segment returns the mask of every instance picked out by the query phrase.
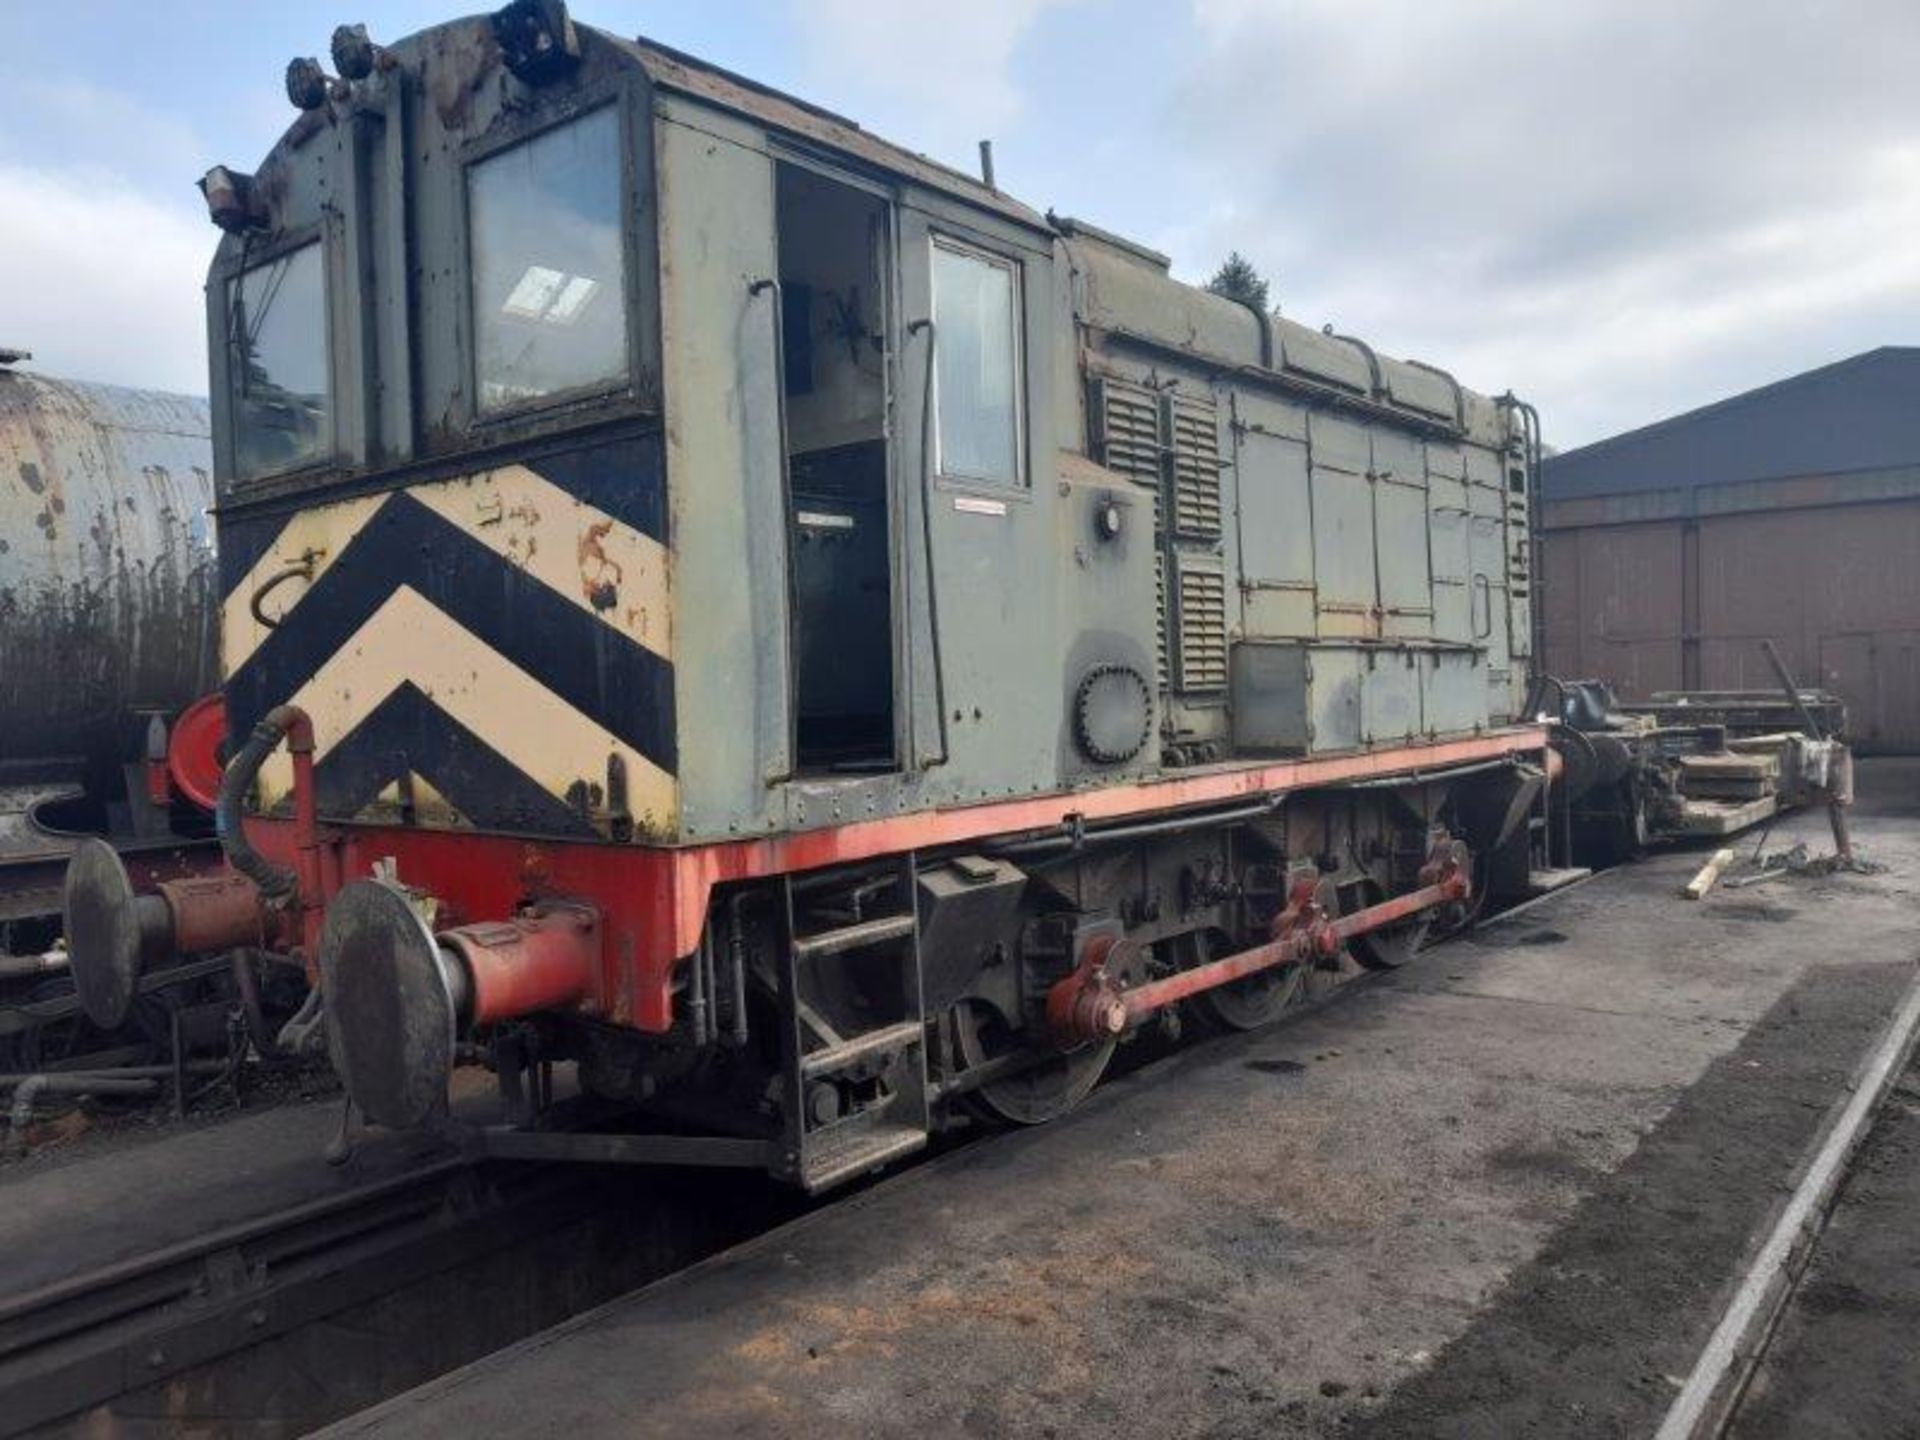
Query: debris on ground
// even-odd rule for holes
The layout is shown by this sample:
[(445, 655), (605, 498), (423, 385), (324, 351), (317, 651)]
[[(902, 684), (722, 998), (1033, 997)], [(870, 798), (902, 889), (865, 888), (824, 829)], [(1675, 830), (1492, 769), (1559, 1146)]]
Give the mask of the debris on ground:
[(1683, 891), (1685, 898), (1696, 901), (1702, 899), (1714, 886), (1723, 872), (1734, 862), (1735, 854), (1732, 849), (1722, 849), (1715, 852), (1709, 860), (1687, 884)]
[(1839, 873), (1874, 874), (1883, 872), (1886, 867), (1863, 857), (1856, 852), (1848, 857), (1837, 854), (1812, 855), (1803, 841), (1786, 850), (1769, 854), (1758, 851), (1746, 861), (1742, 872), (1725, 877), (1723, 883), (1729, 888), (1744, 888), (1790, 875), (1811, 878), (1817, 878)]

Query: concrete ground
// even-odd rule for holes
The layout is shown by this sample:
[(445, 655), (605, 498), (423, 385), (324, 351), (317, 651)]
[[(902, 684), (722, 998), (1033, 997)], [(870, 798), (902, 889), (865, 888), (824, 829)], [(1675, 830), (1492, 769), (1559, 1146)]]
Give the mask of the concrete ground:
[(1893, 1091), (1854, 1164), (1828, 1226), (1729, 1432), (1737, 1440), (1912, 1440), (1920, 1435), (1920, 1252), (1920, 1065), (1915, 1065)]
[[(1855, 836), (1882, 874), (1785, 879), (1688, 904), (1676, 894), (1701, 857), (1670, 853), (1567, 892), (1267, 1032), (1199, 1045), (1110, 1084), (1059, 1124), (970, 1145), (342, 1424), (340, 1434), (458, 1435), (509, 1428), (533, 1434), (972, 1435), (1613, 1435), (1651, 1432), (1692, 1364), (1738, 1270), (1846, 1082), (1915, 976), (1920, 950), (1920, 766), (1863, 766)], [(1819, 814), (1784, 821), (1770, 843), (1828, 844)]]
[(329, 1094), (321, 1099), (283, 1102), (189, 1124), (155, 1122), (0, 1168), (0, 1252), (11, 1291), (32, 1290), (288, 1208), (352, 1191), (449, 1158), (451, 1147), (428, 1135), (382, 1135), (359, 1148), (350, 1164), (335, 1169), (320, 1158), (340, 1126), (340, 1100)]

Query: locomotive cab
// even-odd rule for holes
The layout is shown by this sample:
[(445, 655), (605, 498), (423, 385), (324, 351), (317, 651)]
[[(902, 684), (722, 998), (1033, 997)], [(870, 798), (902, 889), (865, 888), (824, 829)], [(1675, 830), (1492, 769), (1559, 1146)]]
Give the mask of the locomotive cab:
[[(573, 26), (561, 8), (527, 4), (402, 41), (356, 78), (329, 80), (258, 173), (206, 182), (228, 232), (208, 283), (227, 568), (226, 663), (238, 723), (291, 699), (315, 712), (321, 808), (329, 817), (662, 842), (720, 839), (1052, 787), (1063, 700), (949, 704), (949, 692), (1051, 693), (1061, 684), (1047, 646), (1019, 643), (1057, 628), (1050, 586), (1009, 589), (1002, 577), (1055, 570), (1059, 519), (1033, 498), (1059, 457), (1055, 240), (1042, 217), (967, 178), (874, 140), (851, 123), (656, 48)], [(417, 715), (332, 758), (392, 691), (411, 687), (508, 765), (463, 764)], [(1100, 603), (1125, 622), (1149, 604), (1146, 545), (1081, 546)], [(567, 36), (568, 63), (516, 69), (509, 34), (532, 15)], [(561, 720), (521, 685), (477, 686), (453, 672), (484, 668), (489, 651), (556, 691), (572, 714)], [(300, 614), (316, 593), (379, 597), (367, 634)], [(1138, 667), (1145, 657), (1120, 624), (1096, 661)], [(288, 802), (288, 766), (275, 759), (259, 779), (266, 808)], [(392, 531), (383, 560), (336, 570), (339, 558)], [(514, 572), (497, 607), (478, 598), (499, 566)], [(335, 663), (350, 633), (360, 662)]]

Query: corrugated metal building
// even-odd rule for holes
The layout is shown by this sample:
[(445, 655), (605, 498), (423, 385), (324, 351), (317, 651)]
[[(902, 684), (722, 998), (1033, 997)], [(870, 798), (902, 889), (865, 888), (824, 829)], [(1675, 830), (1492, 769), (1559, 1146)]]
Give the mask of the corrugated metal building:
[(1603, 677), (1630, 698), (1675, 688), (1762, 688), (1774, 685), (1759, 642), (1774, 637), (1800, 681), (1833, 689), (1848, 703), (1854, 740), (1869, 749), (1920, 751), (1920, 347), (1883, 347), (1552, 458), (1544, 468), (1542, 581), (1547, 669), (1563, 677)]

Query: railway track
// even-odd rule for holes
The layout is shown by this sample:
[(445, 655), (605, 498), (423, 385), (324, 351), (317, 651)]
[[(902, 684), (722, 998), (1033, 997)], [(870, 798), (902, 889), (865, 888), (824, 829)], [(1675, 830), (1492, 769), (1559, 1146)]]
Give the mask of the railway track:
[(1712, 1335), (1659, 1430), (1656, 1440), (1711, 1440), (1737, 1433), (1753, 1380), (1769, 1362), (1784, 1318), (1809, 1273), (1842, 1189), (1869, 1134), (1920, 1045), (1920, 979), (1916, 980), (1889, 1020), (1883, 1036), (1859, 1070), (1825, 1124), (1820, 1143), (1792, 1185), (1773, 1222), (1746, 1265)]
[(534, 1188), (564, 1184), (564, 1179), (481, 1174), (454, 1158), (414, 1173), (231, 1227), (10, 1298), (0, 1304), (0, 1432), (12, 1435), (112, 1402), (131, 1388), (158, 1382), (361, 1299), (425, 1266), (448, 1265), (482, 1239), (496, 1238)]
[[(199, 1412), (233, 1414), (228, 1371), (256, 1390), (262, 1370), (301, 1366), (297, 1336), (318, 1326), (361, 1323), (377, 1310), (376, 1327), (400, 1336), (424, 1326), (432, 1341), (410, 1357), (399, 1340), (387, 1354), (377, 1389), (346, 1373), (310, 1391), (309, 1412), (258, 1417), (290, 1434), (477, 1355), (594, 1301), (677, 1267), (782, 1216), (791, 1202), (765, 1186), (720, 1196), (698, 1176), (659, 1176), (649, 1185), (633, 1172), (465, 1160), (451, 1155), (404, 1174), (259, 1217), (7, 1298), (0, 1306), (0, 1435), (79, 1429), (103, 1434), (190, 1393)], [(536, 1295), (511, 1277), (532, 1250), (553, 1262), (556, 1245), (576, 1258), (546, 1273)], [(643, 1242), (612, 1253), (595, 1239), (614, 1214)], [(633, 1206), (650, 1200), (652, 1215), (636, 1222)], [(454, 1290), (471, 1302), (465, 1313), (448, 1302)]]

